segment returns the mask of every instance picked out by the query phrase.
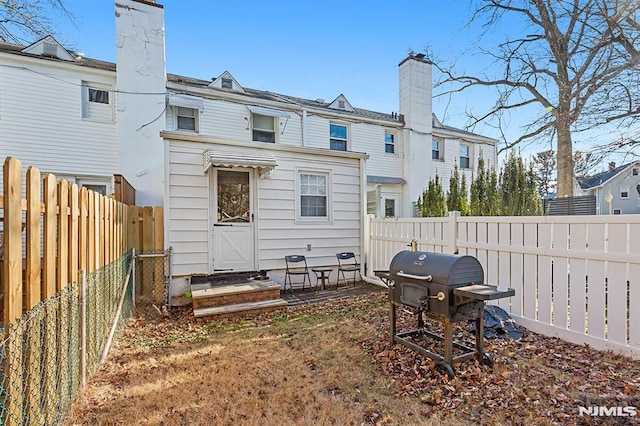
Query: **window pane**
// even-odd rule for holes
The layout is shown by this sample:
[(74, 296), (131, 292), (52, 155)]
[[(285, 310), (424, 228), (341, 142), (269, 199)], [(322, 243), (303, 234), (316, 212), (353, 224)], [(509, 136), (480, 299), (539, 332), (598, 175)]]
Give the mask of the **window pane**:
[(180, 107), (178, 107), (177, 112), (177, 113), (179, 116), (195, 118), (195, 110), (190, 108)]
[(195, 120), (193, 117), (188, 117), (178, 116), (177, 119), (177, 127), (179, 130), (183, 130), (196, 131)]
[(469, 165), (469, 158), (465, 158), (461, 157), (460, 160), (460, 167), (463, 168), (470, 168)]
[(330, 149), (333, 150), (343, 151), (347, 151), (347, 142), (343, 140), (330, 139)]
[(217, 175), (218, 179), (217, 185), (218, 197), (218, 209), (217, 216), (218, 222), (250, 222), (250, 197), (249, 172), (240, 172), (219, 170)]
[(394, 145), (392, 144), (386, 144), (385, 147), (385, 152), (388, 153), (394, 153)]
[(393, 144), (394, 142), (394, 135), (392, 134), (386, 133), (385, 136), (385, 143)]
[(109, 104), (109, 92), (104, 90), (94, 89), (96, 88), (88, 88), (89, 102), (100, 103), (105, 104)]
[(323, 175), (300, 174), (300, 215), (303, 217), (327, 217), (327, 177)]
[(275, 143), (275, 132), (264, 131), (260, 130), (253, 130), (253, 136), (252, 141), (271, 143)]
[(460, 155), (463, 157), (469, 157), (469, 146), (467, 145), (460, 145)]
[(395, 200), (393, 199), (385, 199), (385, 217), (395, 217)]
[(346, 126), (342, 126), (331, 124), (330, 127), (330, 137), (333, 138), (338, 138), (347, 139), (347, 130)]
[(253, 114), (253, 129), (270, 130), (275, 130), (274, 121), (274, 117), (261, 115), (257, 114)]

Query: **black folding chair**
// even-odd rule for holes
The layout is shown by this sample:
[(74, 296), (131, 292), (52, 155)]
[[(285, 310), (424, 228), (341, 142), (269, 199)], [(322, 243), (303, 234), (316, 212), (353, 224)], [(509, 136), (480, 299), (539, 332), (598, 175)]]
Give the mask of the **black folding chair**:
[[(353, 273), (353, 283), (356, 284), (356, 276), (360, 274), (360, 263), (356, 259), (354, 252), (342, 252), (336, 254), (338, 262), (338, 282), (340, 279), (340, 275), (342, 275), (342, 280), (346, 283), (348, 282), (346, 278), (345, 273)], [(360, 275), (360, 281), (362, 278)]]
[(293, 295), (292, 282), (291, 276), (296, 275), (303, 276), (302, 288), (304, 291), (305, 283), (308, 279), (310, 290), (311, 288), (311, 283), (310, 276), (305, 256), (301, 255), (285, 255), (286, 268), (285, 275), (284, 291), (286, 291), (287, 282), (287, 278), (288, 278), (290, 290)]

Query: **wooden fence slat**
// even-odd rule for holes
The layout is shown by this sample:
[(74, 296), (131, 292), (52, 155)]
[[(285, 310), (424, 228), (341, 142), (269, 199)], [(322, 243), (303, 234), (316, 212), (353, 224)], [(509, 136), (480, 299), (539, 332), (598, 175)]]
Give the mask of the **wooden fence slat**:
[(31, 309), (41, 301), (42, 294), (41, 283), (41, 262), (40, 249), (41, 215), (40, 173), (37, 168), (30, 166), (27, 171), (26, 178), (27, 191), (26, 189), (27, 202), (26, 225), (26, 269), (25, 274), (26, 296), (26, 301), (25, 306), (27, 310)]
[(80, 270), (87, 271), (88, 265), (89, 230), (88, 227), (89, 220), (88, 216), (89, 208), (88, 192), (86, 187), (81, 187), (79, 195), (79, 206), (80, 210), (79, 217), (79, 241), (78, 266)]
[[(31, 165), (27, 170), (26, 177), (26, 194), (27, 200), (26, 223), (26, 263), (25, 278), (26, 294), (25, 309), (30, 310), (41, 301), (42, 285), (41, 276), (40, 236), (41, 230), (40, 171)], [(43, 416), (41, 404), (42, 396), (40, 381), (43, 369), (41, 361), (43, 356), (42, 347), (42, 330), (40, 321), (32, 321), (28, 330), (28, 344), (26, 348), (27, 388), (31, 391), (27, 392), (27, 415), (29, 423), (36, 424)]]
[[(4, 243), (3, 278), (4, 302), (4, 321), (5, 327), (12, 322), (22, 314), (23, 295), (22, 286), (22, 246), (21, 233), (22, 229), (21, 220), (21, 189), (22, 167), (21, 162), (15, 158), (7, 157), (4, 163), (3, 174), (3, 204), (4, 214), (3, 221)], [(9, 333), (8, 343), (10, 348), (8, 352), (11, 356), (6, 360), (9, 374), (5, 382), (5, 390), (8, 401), (7, 412), (2, 414), (9, 416), (6, 422), (9, 425), (19, 425), (23, 423), (23, 412), (22, 408), (23, 400), (22, 384), (23, 370), (22, 358), (23, 354), (20, 333)]]
[(56, 254), (55, 256), (57, 230), (56, 226), (57, 206), (57, 187), (55, 175), (47, 174), (44, 179), (44, 203), (45, 207), (44, 218), (44, 232), (43, 255), (43, 282), (44, 292), (43, 297), (47, 299), (53, 296), (56, 290)]
[(78, 278), (77, 274), (78, 270), (78, 255), (79, 245), (78, 236), (79, 232), (78, 228), (79, 222), (79, 200), (78, 187), (75, 183), (70, 186), (69, 197), (69, 233), (68, 271), (69, 282), (76, 282)]
[(58, 221), (57, 257), (57, 291), (61, 291), (69, 282), (68, 270), (69, 234), (69, 186), (67, 180), (62, 180), (58, 185), (58, 200), (59, 204)]

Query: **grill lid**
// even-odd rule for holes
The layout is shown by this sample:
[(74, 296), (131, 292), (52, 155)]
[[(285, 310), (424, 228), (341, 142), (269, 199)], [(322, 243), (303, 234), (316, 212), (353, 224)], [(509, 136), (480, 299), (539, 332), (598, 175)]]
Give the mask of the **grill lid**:
[(484, 280), (484, 272), (482, 266), (476, 258), (468, 255), (460, 255), (415, 251), (401, 251), (395, 255), (391, 262), (389, 273), (396, 282), (403, 275), (411, 275), (422, 277), (431, 276), (431, 282), (439, 283), (448, 285), (477, 284), (483, 284)]

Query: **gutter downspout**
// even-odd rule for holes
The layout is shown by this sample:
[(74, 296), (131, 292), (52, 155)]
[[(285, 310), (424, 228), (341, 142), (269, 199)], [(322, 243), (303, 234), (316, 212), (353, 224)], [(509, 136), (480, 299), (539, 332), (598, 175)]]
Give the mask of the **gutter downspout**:
[(307, 128), (306, 130), (307, 122), (307, 110), (303, 109), (302, 113), (301, 134), (302, 145), (303, 147), (307, 145), (307, 139), (306, 141), (307, 135)]

